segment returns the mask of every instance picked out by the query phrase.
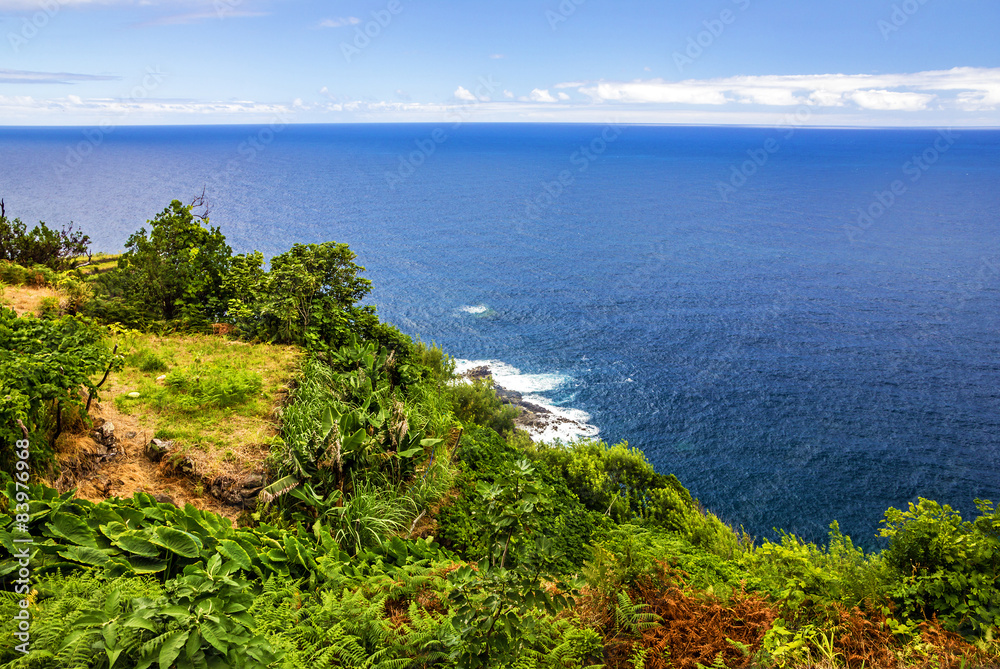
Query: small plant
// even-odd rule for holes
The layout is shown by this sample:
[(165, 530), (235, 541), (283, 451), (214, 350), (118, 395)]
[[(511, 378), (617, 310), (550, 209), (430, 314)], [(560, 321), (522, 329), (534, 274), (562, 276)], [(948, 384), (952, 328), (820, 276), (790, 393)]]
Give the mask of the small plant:
[(171, 391), (168, 401), (184, 411), (193, 411), (209, 407), (226, 408), (241, 405), (260, 392), (263, 382), (261, 374), (247, 370), (218, 367), (202, 368), (197, 364), (194, 368), (176, 370), (168, 374), (165, 383)]
[(126, 357), (126, 364), (148, 373), (167, 371), (167, 365), (156, 353), (147, 349), (142, 349)]
[(39, 310), (39, 315), (43, 318), (54, 318), (58, 316), (60, 312), (60, 308), (59, 299), (56, 297), (45, 297), (40, 301)]

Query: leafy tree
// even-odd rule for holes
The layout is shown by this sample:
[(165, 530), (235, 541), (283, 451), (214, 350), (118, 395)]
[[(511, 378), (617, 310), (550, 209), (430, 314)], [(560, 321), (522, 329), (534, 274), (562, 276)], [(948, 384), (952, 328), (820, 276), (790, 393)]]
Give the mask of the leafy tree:
[(321, 344), (336, 345), (344, 342), (356, 315), (354, 305), (371, 291), (371, 282), (358, 276), (365, 268), (354, 264), (355, 255), (346, 244), (326, 242), (321, 244), (296, 244), (288, 251), (272, 258), (270, 270), (267, 274), (260, 309), (265, 333), (273, 340), (315, 346)]
[(260, 301), (267, 288), (267, 273), (264, 267), (264, 255), (257, 250), (249, 254), (238, 254), (232, 258), (227, 275), (223, 279), (222, 290), (227, 299), (227, 320), (245, 334), (252, 336), (261, 336), (263, 323), (260, 311)]
[(90, 243), (90, 237), (79, 231), (74, 231), (72, 224), (60, 231), (51, 229), (43, 221), (29, 231), (19, 218), (11, 219), (7, 218), (2, 200), (0, 203), (0, 259), (26, 266), (43, 265), (58, 272), (72, 267), (74, 258), (86, 253)]
[(130, 236), (126, 244), (127, 252), (120, 257), (117, 270), (102, 278), (101, 286), (110, 303), (103, 308), (111, 315), (120, 312), (123, 320), (183, 320), (192, 323), (203, 323), (221, 318), (226, 312), (226, 301), (222, 293), (223, 280), (229, 270), (232, 252), (220, 230), (203, 224), (208, 220), (194, 214), (195, 204), (185, 205), (176, 199), (150, 222), (150, 232), (143, 228)]

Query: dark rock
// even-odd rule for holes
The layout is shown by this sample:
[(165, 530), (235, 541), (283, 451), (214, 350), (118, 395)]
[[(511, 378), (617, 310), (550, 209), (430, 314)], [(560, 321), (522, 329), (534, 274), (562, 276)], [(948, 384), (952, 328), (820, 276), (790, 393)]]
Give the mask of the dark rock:
[(173, 441), (163, 441), (159, 439), (152, 439), (150, 443), (146, 447), (145, 452), (147, 457), (153, 462), (159, 462), (172, 450), (174, 443)]
[(469, 370), (464, 373), (465, 376), (471, 379), (489, 378), (492, 379), (492, 374), (488, 366), (479, 366)]
[(262, 488), (264, 483), (263, 476), (256, 474), (248, 476), (243, 482), (242, 485), (242, 489)]
[(170, 497), (166, 495), (162, 494), (158, 494), (153, 496), (153, 497), (157, 502), (169, 504), (174, 506), (178, 506), (174, 500)]
[(115, 427), (113, 423), (109, 421), (105, 421), (100, 426), (91, 432), (92, 439), (100, 446), (104, 447), (104, 451), (101, 455), (106, 454), (108, 448), (112, 447), (116, 444)]

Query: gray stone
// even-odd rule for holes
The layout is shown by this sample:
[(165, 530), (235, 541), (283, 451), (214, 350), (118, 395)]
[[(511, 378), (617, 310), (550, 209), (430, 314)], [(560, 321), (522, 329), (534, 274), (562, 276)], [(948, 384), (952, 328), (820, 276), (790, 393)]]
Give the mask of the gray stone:
[(146, 454), (149, 459), (154, 462), (159, 462), (172, 450), (174, 443), (173, 441), (165, 441), (158, 439), (152, 439), (145, 449)]
[(249, 476), (243, 481), (242, 488), (247, 489), (259, 488), (263, 487), (263, 476), (255, 474)]

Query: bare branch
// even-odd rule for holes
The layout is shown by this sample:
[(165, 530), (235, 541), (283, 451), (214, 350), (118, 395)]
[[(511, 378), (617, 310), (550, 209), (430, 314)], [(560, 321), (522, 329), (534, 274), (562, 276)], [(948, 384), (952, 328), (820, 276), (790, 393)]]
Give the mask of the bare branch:
[[(210, 206), (206, 194), (206, 186), (204, 186), (201, 194), (194, 197), (194, 198), (189, 206), (192, 208), (192, 215), (200, 220), (206, 220), (209, 218), (210, 210)], [(194, 209), (202, 208), (202, 212), (195, 212)]]
[[(104, 385), (114, 364), (114, 357), (117, 352), (118, 344), (116, 344), (112, 353), (112, 359), (102, 379), (95, 387), (95, 391)], [(85, 411), (89, 412), (94, 393), (88, 393), (88, 397)]]

